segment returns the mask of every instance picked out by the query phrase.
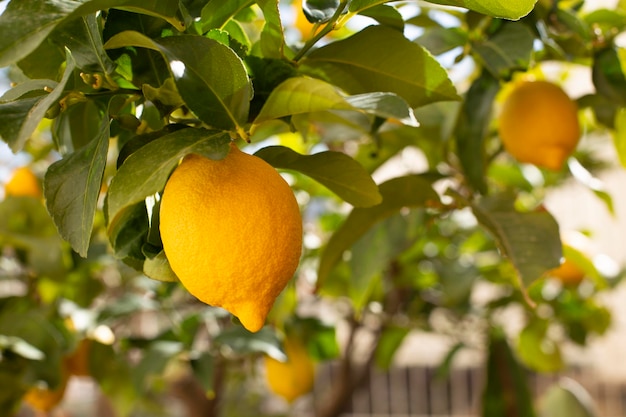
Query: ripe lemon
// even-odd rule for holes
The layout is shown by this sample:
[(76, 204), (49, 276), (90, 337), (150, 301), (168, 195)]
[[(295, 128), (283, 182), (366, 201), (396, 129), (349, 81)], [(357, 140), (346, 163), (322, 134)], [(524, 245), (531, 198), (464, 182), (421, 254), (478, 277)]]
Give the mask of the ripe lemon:
[(549, 271), (548, 275), (557, 279), (565, 285), (571, 286), (575, 286), (581, 283), (585, 276), (585, 272), (572, 260), (566, 257), (565, 256), (563, 263), (558, 267)]
[(42, 189), (39, 180), (28, 167), (20, 167), (14, 171), (11, 177), (5, 186), (5, 195), (18, 196), (29, 196), (38, 198), (42, 198)]
[(47, 413), (53, 409), (63, 400), (69, 377), (68, 373), (64, 372), (62, 381), (58, 387), (54, 389), (49, 389), (38, 387), (33, 387), (28, 390), (23, 399), (23, 401), (33, 409), (45, 413)]
[(315, 373), (315, 367), (304, 345), (299, 339), (291, 338), (287, 338), (284, 344), (285, 352), (287, 356), (287, 362), (281, 362), (268, 356), (265, 357), (266, 378), (269, 386), (273, 392), (291, 402), (297, 398), (311, 391), (314, 385)]
[(559, 86), (547, 81), (522, 81), (515, 85), (503, 104), (498, 126), (499, 135), (507, 151), (520, 162), (529, 163), (555, 171), (560, 170), (565, 161), (577, 146), (580, 135), (580, 129), (577, 113), (577, 106)]
[(189, 292), (207, 304), (224, 308), (239, 318), (244, 327), (253, 332), (258, 331), (264, 324), (265, 319), (276, 298), (291, 279), (298, 265), (302, 247), (302, 222), (298, 204), (290, 187), (274, 168), (258, 157), (246, 154), (231, 143), (230, 153), (222, 160), (216, 161), (197, 155), (188, 155), (172, 174), (165, 187), (160, 207), (160, 230), (165, 253), (172, 269)]
[(316, 29), (314, 23), (309, 22), (304, 13), (302, 4), (302, 0), (295, 0), (292, 4), (292, 11), (295, 17), (294, 22), (294, 27), (300, 32), (302, 40), (307, 40), (316, 34), (323, 27), (320, 24)]

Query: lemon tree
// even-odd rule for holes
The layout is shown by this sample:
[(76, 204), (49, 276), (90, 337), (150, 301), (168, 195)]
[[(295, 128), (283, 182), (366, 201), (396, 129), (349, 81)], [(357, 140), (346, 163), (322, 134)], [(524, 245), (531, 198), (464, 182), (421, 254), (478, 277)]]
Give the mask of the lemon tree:
[[(554, 373), (569, 366), (563, 345), (585, 346), (611, 325), (611, 312), (598, 295), (619, 285), (623, 266), (601, 253), (589, 252), (570, 243), (545, 198), (568, 182), (576, 182), (602, 203), (600, 216), (622, 214), (599, 177), (603, 170), (626, 166), (626, 82), (622, 36), (626, 28), (626, 3), (607, 10), (589, 1), (546, 1), (438, 0), (418, 2), (371, 0), (192, 1), (85, 0), (65, 2), (11, 0), (0, 4), (0, 66), (5, 81), (0, 98), (0, 130), (3, 164), (0, 173), (0, 277), (11, 291), (0, 293), (0, 398), (0, 408), (11, 417), (27, 402), (42, 411), (73, 406), (63, 391), (70, 377), (91, 379), (118, 415), (171, 414), (182, 407), (205, 416), (287, 414), (306, 409), (318, 417), (335, 417), (349, 411), (351, 396), (362, 387), (372, 369), (393, 367), (398, 349), (415, 331), (432, 332), (451, 343), (439, 370), (445, 373), (465, 348), (481, 352), (486, 375), (480, 407), (483, 416), (536, 416), (524, 369)], [(498, 317), (510, 305), (522, 312), (519, 332), (500, 328)], [(317, 384), (314, 368), (333, 365), (340, 369), (331, 391)], [(487, 282), (495, 293), (489, 303), (476, 304), (474, 293)], [(272, 404), (274, 391), (288, 401)]]

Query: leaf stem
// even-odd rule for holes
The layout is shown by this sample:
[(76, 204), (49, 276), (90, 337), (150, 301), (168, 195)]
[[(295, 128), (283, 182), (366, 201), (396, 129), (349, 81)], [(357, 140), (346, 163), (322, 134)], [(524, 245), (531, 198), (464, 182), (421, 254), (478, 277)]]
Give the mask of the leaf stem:
[(348, 3), (348, 0), (342, 0), (339, 5), (337, 9), (333, 15), (320, 32), (307, 41), (303, 47), (296, 55), (293, 59), (294, 62), (298, 62), (319, 40), (334, 29), (337, 21), (342, 14)]

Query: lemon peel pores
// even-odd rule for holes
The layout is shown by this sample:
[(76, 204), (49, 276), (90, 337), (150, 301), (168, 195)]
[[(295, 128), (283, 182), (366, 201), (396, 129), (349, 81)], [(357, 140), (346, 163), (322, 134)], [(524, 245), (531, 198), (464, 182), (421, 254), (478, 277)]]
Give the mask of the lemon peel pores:
[(547, 81), (522, 81), (515, 85), (505, 100), (499, 118), (498, 129), (499, 135), (507, 152), (520, 162), (529, 163), (552, 170), (558, 171), (577, 146), (580, 136), (580, 128), (577, 113), (578, 109), (576, 103), (557, 85)]
[(243, 326), (250, 331), (256, 332), (263, 326), (267, 315), (277, 297), (292, 277), (299, 263), (302, 244), (302, 222), (298, 204), (290, 187), (273, 167), (258, 157), (244, 153), (231, 143), (230, 153), (222, 160), (213, 160), (194, 154), (188, 155), (172, 174), (165, 187), (160, 208), (160, 231), (164, 250), (171, 267), (185, 288), (198, 299), (210, 305), (224, 308), (239, 318)]

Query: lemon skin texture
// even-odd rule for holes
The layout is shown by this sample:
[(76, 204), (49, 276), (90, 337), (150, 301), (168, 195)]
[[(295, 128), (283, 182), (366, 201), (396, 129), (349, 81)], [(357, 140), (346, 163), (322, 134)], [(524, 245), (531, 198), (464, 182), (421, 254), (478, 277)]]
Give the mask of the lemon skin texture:
[(499, 117), (498, 128), (499, 135), (507, 152), (520, 162), (533, 164), (551, 170), (558, 171), (577, 146), (580, 136), (580, 128), (577, 113), (578, 107), (559, 86), (547, 81), (520, 81), (512, 90), (505, 100)]
[(10, 196), (29, 196), (37, 198), (42, 198), (42, 191), (40, 183), (38, 179), (32, 171), (27, 167), (20, 167), (15, 170), (9, 180), (5, 185), (5, 195)]
[(287, 339), (284, 344), (285, 352), (287, 356), (287, 362), (282, 362), (265, 355), (265, 361), (266, 379), (272, 392), (282, 397), (290, 403), (299, 397), (310, 392), (313, 388), (315, 377), (315, 366), (304, 345), (299, 339)]
[(231, 143), (230, 152), (224, 159), (217, 161), (193, 154), (187, 156), (175, 170), (165, 186), (160, 207), (160, 232), (165, 253), (172, 269), (187, 290), (204, 303), (225, 309), (238, 317), (244, 327), (253, 333), (260, 330), (276, 298), (288, 283), (298, 266), (302, 247), (302, 222), (298, 204), (290, 187), (275, 169), (260, 158), (244, 153)]

